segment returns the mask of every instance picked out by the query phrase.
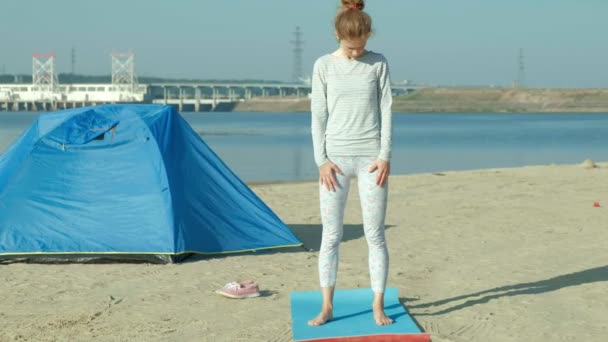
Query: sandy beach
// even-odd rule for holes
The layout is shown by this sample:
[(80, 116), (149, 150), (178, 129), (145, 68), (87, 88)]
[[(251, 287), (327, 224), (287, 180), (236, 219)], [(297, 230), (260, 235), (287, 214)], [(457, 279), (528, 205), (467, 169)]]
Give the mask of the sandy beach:
[[(606, 341), (608, 332), (608, 163), (599, 163), (597, 168), (587, 168), (582, 165), (560, 165), (392, 176), (386, 230), (391, 262), (388, 286), (398, 288), (401, 301), (434, 342), (463, 341)], [(166, 265), (130, 264), (79, 264), (57, 265), (18, 264), (0, 265), (0, 341), (291, 341), (289, 292), (317, 289), (317, 259), (321, 233), (316, 182), (253, 185), (253, 189), (299, 236), (308, 250), (300, 248), (270, 252), (217, 257), (194, 257), (183, 263)], [(354, 182), (345, 217), (345, 232), (340, 254), (339, 288), (369, 287), (366, 244), (362, 228), (356, 186)], [(261, 286), (262, 297), (242, 300), (228, 300), (212, 292), (227, 282), (238, 279), (256, 279)]]

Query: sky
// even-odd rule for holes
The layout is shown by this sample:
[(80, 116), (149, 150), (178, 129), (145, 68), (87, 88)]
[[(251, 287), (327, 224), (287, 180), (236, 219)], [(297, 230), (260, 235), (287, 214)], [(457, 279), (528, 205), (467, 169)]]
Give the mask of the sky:
[[(301, 27), (304, 42), (303, 69), (308, 76), (315, 59), (338, 48), (332, 23), (338, 4), (338, 0), (102, 0), (0, 0), (0, 73), (32, 74), (32, 53), (55, 53), (58, 72), (68, 73), (71, 69), (71, 49), (75, 50), (75, 70), (77, 74), (107, 75), (111, 73), (111, 53), (133, 51), (136, 56), (136, 71), (139, 76), (203, 79), (253, 79), (291, 81), (294, 56), (292, 43), (296, 26)], [(367, 46), (369, 50), (382, 53), (387, 57), (393, 82), (409, 81), (418, 84), (458, 86), (511, 86), (518, 76), (520, 48), (523, 54), (524, 80), (528, 87), (579, 88), (608, 87), (608, 0), (367, 0), (366, 11), (372, 16), (374, 33)]]

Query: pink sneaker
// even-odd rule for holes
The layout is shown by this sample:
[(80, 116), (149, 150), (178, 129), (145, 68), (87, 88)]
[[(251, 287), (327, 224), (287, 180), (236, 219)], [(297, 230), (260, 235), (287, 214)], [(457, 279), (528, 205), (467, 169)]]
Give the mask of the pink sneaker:
[(229, 298), (237, 299), (257, 297), (260, 296), (258, 285), (254, 282), (249, 282), (241, 283), (235, 282), (231, 282), (226, 284), (223, 288), (215, 291), (215, 293), (222, 295)]

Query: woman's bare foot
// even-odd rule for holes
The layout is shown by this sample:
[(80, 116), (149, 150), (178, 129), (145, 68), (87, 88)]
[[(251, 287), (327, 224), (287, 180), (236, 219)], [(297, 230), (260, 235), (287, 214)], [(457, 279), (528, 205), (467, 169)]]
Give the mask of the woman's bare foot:
[(374, 308), (373, 313), (376, 324), (380, 326), (389, 325), (393, 323), (393, 319), (392, 319), (386, 315), (383, 309), (383, 308), (378, 309)]
[(381, 326), (388, 325), (393, 323), (393, 319), (387, 316), (384, 311), (384, 293), (374, 293), (374, 298), (372, 306), (374, 318), (377, 325)]
[(308, 321), (309, 326), (320, 326), (325, 324), (333, 319), (333, 301), (334, 287), (322, 287), (321, 289), (323, 300), (320, 314), (314, 318)]
[(314, 318), (308, 321), (308, 325), (313, 326), (319, 326), (323, 325), (328, 322), (333, 318), (333, 314), (332, 310), (322, 310), (320, 314)]

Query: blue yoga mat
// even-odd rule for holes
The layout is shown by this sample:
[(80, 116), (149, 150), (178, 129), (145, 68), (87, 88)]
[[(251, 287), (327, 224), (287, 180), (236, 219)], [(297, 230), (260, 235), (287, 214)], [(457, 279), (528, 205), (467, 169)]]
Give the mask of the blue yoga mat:
[(429, 341), (429, 335), (422, 332), (405, 310), (399, 301), (397, 288), (387, 288), (385, 292), (385, 313), (394, 320), (393, 324), (385, 326), (376, 325), (371, 307), (373, 296), (372, 289), (361, 289), (336, 290), (334, 296), (334, 319), (322, 326), (308, 326), (307, 321), (319, 314), (322, 302), (322, 296), (320, 291), (292, 292), (290, 296), (291, 301), (292, 329), (294, 341), (329, 341), (350, 340), (354, 337), (368, 337), (365, 341), (374, 341), (373, 336), (378, 336), (377, 340), (410, 341)]

